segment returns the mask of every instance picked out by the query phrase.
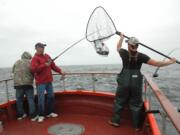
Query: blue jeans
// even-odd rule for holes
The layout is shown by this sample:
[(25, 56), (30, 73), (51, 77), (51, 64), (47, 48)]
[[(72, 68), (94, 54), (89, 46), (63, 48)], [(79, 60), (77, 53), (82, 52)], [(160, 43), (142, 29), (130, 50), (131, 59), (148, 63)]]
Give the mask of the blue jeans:
[(45, 90), (47, 94), (47, 114), (49, 114), (53, 112), (54, 110), (54, 96), (52, 84), (50, 81), (49, 83), (41, 84), (37, 85), (38, 102), (38, 110), (39, 116), (44, 116), (45, 114)]
[(36, 116), (36, 112), (34, 98), (34, 89), (32, 88), (16, 88), (16, 103), (17, 113), (17, 117), (22, 117), (25, 112), (24, 113), (23, 105), (24, 95), (26, 95), (28, 101), (29, 113), (30, 117), (32, 118)]

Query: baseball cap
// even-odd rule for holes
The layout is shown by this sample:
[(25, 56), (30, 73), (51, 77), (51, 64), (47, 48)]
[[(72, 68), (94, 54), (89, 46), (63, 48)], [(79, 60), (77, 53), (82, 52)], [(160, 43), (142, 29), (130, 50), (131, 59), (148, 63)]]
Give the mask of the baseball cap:
[(140, 44), (139, 40), (135, 37), (131, 37), (127, 40), (126, 41), (127, 43), (131, 45), (138, 45), (139, 42)]
[(39, 47), (43, 48), (47, 45), (39, 42), (35, 44), (35, 48)]

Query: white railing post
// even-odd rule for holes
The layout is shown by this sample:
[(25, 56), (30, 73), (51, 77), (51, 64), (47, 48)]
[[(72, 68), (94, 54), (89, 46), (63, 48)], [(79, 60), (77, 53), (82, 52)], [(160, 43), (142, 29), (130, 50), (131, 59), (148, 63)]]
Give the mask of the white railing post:
[(6, 99), (8, 103), (9, 101), (9, 95), (8, 84), (8, 80), (5, 80), (6, 93)]
[(143, 85), (144, 91), (144, 99), (147, 100), (147, 82), (144, 78), (144, 87)]
[(61, 78), (63, 82), (63, 90), (65, 91), (66, 90), (65, 81), (66, 76), (64, 75), (65, 76), (61, 76)]
[(162, 135), (166, 135), (166, 127), (167, 123), (166, 125), (167, 119), (166, 121), (167, 117), (167, 116), (165, 112), (163, 111), (159, 114), (161, 114), (162, 120), (162, 128), (161, 126)]
[(96, 91), (95, 86), (95, 81), (96, 79), (94, 74), (92, 72), (91, 77), (92, 75), (92, 82), (93, 92), (95, 92)]

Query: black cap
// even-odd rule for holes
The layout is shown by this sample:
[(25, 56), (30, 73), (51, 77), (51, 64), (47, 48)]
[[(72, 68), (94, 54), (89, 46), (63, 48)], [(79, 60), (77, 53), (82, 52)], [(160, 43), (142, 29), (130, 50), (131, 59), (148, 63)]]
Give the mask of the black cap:
[(43, 48), (47, 45), (39, 42), (35, 44), (35, 48), (39, 47)]

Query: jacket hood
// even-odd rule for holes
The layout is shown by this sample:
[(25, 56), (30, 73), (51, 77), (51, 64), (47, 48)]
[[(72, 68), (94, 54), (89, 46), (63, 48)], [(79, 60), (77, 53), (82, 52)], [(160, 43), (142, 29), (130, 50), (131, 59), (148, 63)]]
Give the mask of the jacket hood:
[(21, 59), (31, 59), (32, 57), (32, 56), (29, 52), (25, 52), (21, 55)]

